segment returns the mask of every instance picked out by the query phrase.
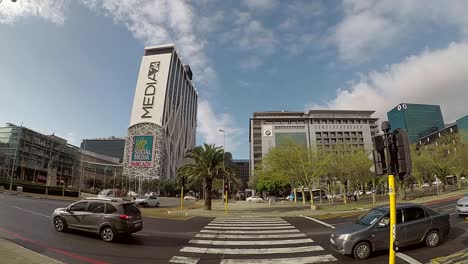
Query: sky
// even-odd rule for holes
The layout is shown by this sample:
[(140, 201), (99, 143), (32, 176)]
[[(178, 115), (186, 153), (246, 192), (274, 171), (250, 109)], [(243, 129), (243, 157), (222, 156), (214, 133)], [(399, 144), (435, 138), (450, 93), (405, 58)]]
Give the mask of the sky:
[(401, 102), (440, 104), (445, 122), (450, 123), (468, 113), (468, 1), (444, 1), (434, 0), (419, 1), (413, 0), (349, 0), (311, 1), (249, 0), (227, 1), (201, 0), (16, 0), (3, 0), (0, 5), (0, 123), (16, 123), (47, 134), (55, 134), (78, 146), (82, 139), (127, 135), (137, 76), (145, 46), (175, 43), (184, 63), (190, 64), (199, 96), (197, 128), (197, 144), (205, 143), (224, 145), (221, 129), (226, 131), (226, 150), (232, 152), (235, 159), (249, 159), (249, 120), (256, 111), (306, 111), (310, 109), (341, 109), (376, 110), (374, 116), (386, 120), (386, 112)]

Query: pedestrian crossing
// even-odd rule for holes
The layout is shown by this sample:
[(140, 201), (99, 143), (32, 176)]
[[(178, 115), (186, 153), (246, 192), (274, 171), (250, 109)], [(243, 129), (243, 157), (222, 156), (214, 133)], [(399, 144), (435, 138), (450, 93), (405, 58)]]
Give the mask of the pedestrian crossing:
[(244, 264), (248, 263), (271, 264), (295, 263), (299, 264), (312, 263), (324, 263), (338, 260), (333, 256), (326, 253), (324, 248), (316, 244), (313, 239), (309, 238), (302, 232), (282, 218), (216, 218), (204, 227), (188, 244), (180, 250), (178, 256), (174, 256), (169, 262), (171, 263), (194, 264), (201, 264), (208, 260), (209, 263), (232, 264)]

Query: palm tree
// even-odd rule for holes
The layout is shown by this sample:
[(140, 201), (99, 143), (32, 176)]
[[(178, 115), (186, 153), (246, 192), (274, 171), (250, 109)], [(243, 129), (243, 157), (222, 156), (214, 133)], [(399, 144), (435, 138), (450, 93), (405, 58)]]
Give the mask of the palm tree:
[(224, 166), (224, 150), (220, 147), (213, 145), (204, 144), (203, 146), (198, 146), (187, 152), (186, 157), (191, 160), (191, 163), (185, 165), (180, 168), (178, 172), (180, 176), (186, 176), (189, 181), (195, 181), (201, 179), (203, 180), (204, 200), (204, 210), (211, 210), (212, 206), (211, 200), (212, 198), (212, 190), (213, 180), (218, 179), (231, 177), (230, 169)]

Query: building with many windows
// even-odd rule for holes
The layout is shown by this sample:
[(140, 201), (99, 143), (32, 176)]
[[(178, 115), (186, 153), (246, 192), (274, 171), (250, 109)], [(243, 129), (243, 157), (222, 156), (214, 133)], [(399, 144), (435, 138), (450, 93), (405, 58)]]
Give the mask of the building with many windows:
[(49, 185), (55, 185), (65, 183), (70, 185), (73, 181), (73, 176), (78, 168), (77, 155), (78, 157), (78, 148), (67, 143), (67, 140), (53, 135), (45, 135), (25, 127), (9, 123), (4, 127), (0, 127), (0, 155), (3, 161), (0, 165), (0, 177), (8, 178), (11, 174), (14, 179), (40, 183), (45, 183), (48, 181)]
[(401, 103), (388, 112), (387, 115), (389, 121), (392, 129), (401, 128), (406, 130), (408, 134), (409, 140), (411, 143), (415, 143), (420, 138), (443, 129), (445, 126), (440, 107), (439, 105), (414, 104), (406, 103)]
[(123, 160), (125, 144), (125, 138), (108, 137), (110, 138), (88, 139), (84, 139), (81, 144), (79, 148), (86, 150), (99, 154), (111, 157), (118, 158), (121, 163)]
[(239, 189), (244, 190), (248, 188), (248, 184), (250, 175), (250, 171), (249, 160), (247, 159), (234, 159), (231, 164), (235, 169), (235, 171), (241, 180), (243, 185)]
[(308, 112), (291, 112), (285, 111), (255, 112), (250, 120), (250, 131), (249, 135), (250, 149), (250, 170), (252, 170), (261, 163), (262, 157), (268, 153), (271, 148), (279, 145), (286, 140), (293, 140), (298, 143), (308, 147), (321, 149), (328, 148), (337, 144), (349, 144), (354, 146), (363, 148), (369, 151), (372, 149), (372, 137), (378, 133), (378, 129), (377, 118), (372, 117), (373, 111), (345, 110), (311, 110)]
[(463, 140), (468, 142), (468, 115), (464, 115), (466, 116), (460, 118), (456, 120), (457, 121), (448, 125), (447, 125), (442, 129), (429, 134), (422, 137), (417, 140), (417, 144), (420, 145), (438, 144), (439, 140), (439, 138), (443, 137), (445, 135), (455, 133), (461, 133), (462, 138)]
[(177, 170), (181, 166), (186, 162), (185, 155), (187, 150), (192, 149), (195, 145), (198, 95), (192, 82), (192, 72), (189, 66), (182, 63), (174, 44), (145, 48), (137, 81), (128, 135), (126, 139), (123, 163), (125, 175), (132, 178), (143, 179), (175, 179)]

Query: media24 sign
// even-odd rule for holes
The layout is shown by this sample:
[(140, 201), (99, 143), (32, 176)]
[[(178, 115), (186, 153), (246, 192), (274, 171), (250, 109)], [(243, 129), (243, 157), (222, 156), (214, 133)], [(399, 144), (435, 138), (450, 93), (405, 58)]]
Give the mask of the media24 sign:
[(132, 141), (131, 151), (130, 164), (131, 167), (143, 167), (147, 168), (149, 167), (153, 167), (154, 148), (153, 147), (154, 139), (154, 135), (142, 135), (138, 136), (133, 136)]

